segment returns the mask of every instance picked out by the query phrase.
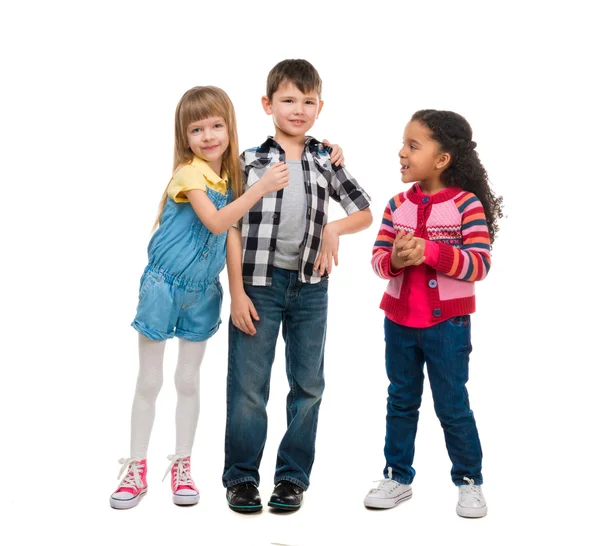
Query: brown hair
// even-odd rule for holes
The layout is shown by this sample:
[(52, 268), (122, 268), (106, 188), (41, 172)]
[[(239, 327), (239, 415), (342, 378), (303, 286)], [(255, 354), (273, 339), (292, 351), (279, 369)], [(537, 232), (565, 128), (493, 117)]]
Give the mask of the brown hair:
[(292, 83), (303, 93), (308, 93), (314, 90), (321, 98), (322, 84), (321, 79), (317, 71), (312, 64), (305, 60), (301, 59), (289, 59), (280, 62), (270, 70), (267, 80), (267, 87), (266, 94), (269, 100), (272, 100), (273, 95), (278, 89), (283, 82), (288, 81)]
[[(228, 96), (222, 89), (211, 86), (197, 86), (187, 91), (181, 98), (176, 108), (175, 121), (173, 174), (182, 166), (190, 163), (193, 159), (194, 155), (189, 146), (187, 135), (187, 128), (191, 123), (205, 119), (212, 116), (223, 118), (227, 127), (229, 139), (229, 145), (223, 156), (223, 168), (227, 174), (235, 198), (239, 197), (242, 192), (241, 170), (239, 158), (239, 150), (235, 112), (232, 102)], [(155, 229), (160, 223), (167, 199), (167, 189), (165, 189), (159, 205), (159, 211), (154, 225)]]

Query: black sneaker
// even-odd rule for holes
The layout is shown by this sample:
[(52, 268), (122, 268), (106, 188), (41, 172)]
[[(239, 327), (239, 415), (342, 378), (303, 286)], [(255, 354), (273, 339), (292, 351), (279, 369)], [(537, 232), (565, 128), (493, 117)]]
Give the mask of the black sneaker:
[(227, 488), (226, 497), (230, 508), (235, 511), (244, 513), (257, 512), (263, 509), (262, 507), (260, 495), (256, 485), (252, 482), (244, 482)]
[(303, 489), (300, 487), (288, 481), (281, 481), (276, 485), (272, 495), (268, 504), (271, 507), (278, 510), (291, 511), (298, 510), (301, 506), (303, 498)]

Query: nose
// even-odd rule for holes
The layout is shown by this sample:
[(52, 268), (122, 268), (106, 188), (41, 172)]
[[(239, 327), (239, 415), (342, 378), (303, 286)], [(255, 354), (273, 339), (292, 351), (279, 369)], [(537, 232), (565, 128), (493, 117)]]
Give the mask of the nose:
[(204, 141), (210, 141), (212, 138), (212, 130), (207, 128), (207, 129), (204, 130), (202, 134), (202, 137)]
[(405, 146), (403, 146), (398, 153), (399, 158), (401, 159), (405, 157), (406, 157), (406, 153), (404, 151)]

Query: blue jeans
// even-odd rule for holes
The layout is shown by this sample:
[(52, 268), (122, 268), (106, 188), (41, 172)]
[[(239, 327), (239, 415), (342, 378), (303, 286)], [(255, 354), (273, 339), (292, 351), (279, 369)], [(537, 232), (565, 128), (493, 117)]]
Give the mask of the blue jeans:
[(411, 484), (415, 475), (413, 466), (415, 438), (424, 382), (423, 368), (426, 361), (428, 375), (436, 413), (444, 432), (447, 450), (452, 463), (451, 476), (455, 485), (465, 485), (463, 477), (470, 477), (478, 485), (482, 484), (482, 452), (475, 420), (470, 408), (467, 388), (469, 355), (471, 351), (470, 332), (470, 315), (452, 318), (427, 328), (412, 328), (399, 325), (386, 318), (384, 324), (386, 347), (386, 368), (389, 381), (387, 408), (385, 450), (386, 465), (383, 476), (387, 478), (387, 467), (391, 467), (393, 479), (404, 484)]
[(315, 442), (319, 409), (324, 388), (324, 351), (326, 332), (328, 297), (327, 278), (316, 284), (306, 284), (299, 281), (296, 271), (275, 268), (271, 286), (244, 286), (261, 320), (255, 321), (256, 335), (249, 336), (229, 323), (229, 359), (227, 385), (227, 412), (223, 484), (228, 487), (244, 482), (260, 483), (259, 468), (267, 436), (267, 415), (266, 408), (269, 397), (270, 378), (280, 324), (286, 347), (286, 370), (290, 390), (287, 396), (287, 430), (280, 443), (277, 458), (274, 482), (287, 480), (307, 490), (315, 453)]

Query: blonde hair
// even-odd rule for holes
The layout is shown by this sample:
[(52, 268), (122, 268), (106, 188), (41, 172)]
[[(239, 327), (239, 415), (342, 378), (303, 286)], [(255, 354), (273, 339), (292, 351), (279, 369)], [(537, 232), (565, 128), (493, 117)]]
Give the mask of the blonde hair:
[[(173, 166), (173, 173), (182, 166), (188, 164), (193, 160), (194, 156), (188, 144), (187, 129), (190, 124), (213, 116), (223, 118), (227, 127), (229, 139), (229, 145), (223, 156), (222, 165), (228, 177), (235, 199), (242, 194), (242, 183), (235, 111), (229, 96), (221, 89), (213, 86), (196, 86), (184, 93), (177, 106), (175, 114), (175, 135)], [(160, 201), (158, 214), (154, 225), (154, 229), (160, 224), (162, 215), (167, 201), (168, 184)]]

